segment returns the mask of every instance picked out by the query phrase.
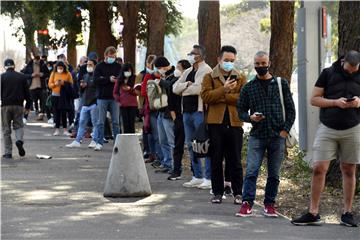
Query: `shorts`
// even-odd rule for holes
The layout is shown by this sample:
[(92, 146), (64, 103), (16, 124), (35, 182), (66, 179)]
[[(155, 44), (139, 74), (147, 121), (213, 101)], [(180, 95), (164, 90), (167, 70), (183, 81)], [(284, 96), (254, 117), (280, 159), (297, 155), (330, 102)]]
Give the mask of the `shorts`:
[(313, 163), (321, 161), (330, 161), (335, 159), (339, 159), (341, 163), (356, 164), (360, 164), (360, 123), (356, 126), (349, 129), (343, 130), (336, 130), (328, 127), (323, 124), (320, 124), (315, 136), (313, 147)]

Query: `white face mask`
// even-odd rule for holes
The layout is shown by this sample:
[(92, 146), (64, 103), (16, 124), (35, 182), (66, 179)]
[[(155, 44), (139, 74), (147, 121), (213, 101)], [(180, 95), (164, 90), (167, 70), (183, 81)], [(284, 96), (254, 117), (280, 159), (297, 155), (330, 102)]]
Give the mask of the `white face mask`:
[(133, 74), (129, 71), (125, 71), (124, 74), (124, 76), (128, 78), (129, 77)]
[(94, 69), (93, 67), (87, 67), (86, 70), (87, 68), (87, 72), (91, 73), (95, 70)]
[(195, 55), (191, 54), (192, 55), (188, 55), (187, 58), (187, 59), (190, 63), (192, 65), (196, 62), (195, 57)]
[(166, 72), (168, 72), (164, 69), (159, 69), (158, 71), (161, 75), (165, 75)]
[(180, 77), (182, 73), (179, 69), (175, 69), (174, 74), (175, 77)]
[(63, 73), (63, 69), (57, 69), (58, 74), (59, 73)]

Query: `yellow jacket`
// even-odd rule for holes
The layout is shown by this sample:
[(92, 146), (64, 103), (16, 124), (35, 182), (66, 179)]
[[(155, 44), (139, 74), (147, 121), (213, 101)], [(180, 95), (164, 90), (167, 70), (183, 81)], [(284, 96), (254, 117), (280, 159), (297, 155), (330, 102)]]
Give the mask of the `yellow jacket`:
[(60, 94), (61, 89), (61, 85), (59, 86), (54, 84), (59, 80), (63, 80), (65, 82), (71, 82), (69, 83), (73, 84), (73, 81), (72, 76), (70, 72), (66, 72), (60, 73), (56, 72), (52, 72), (49, 79), (48, 86), (52, 91), (52, 92), (56, 94)]

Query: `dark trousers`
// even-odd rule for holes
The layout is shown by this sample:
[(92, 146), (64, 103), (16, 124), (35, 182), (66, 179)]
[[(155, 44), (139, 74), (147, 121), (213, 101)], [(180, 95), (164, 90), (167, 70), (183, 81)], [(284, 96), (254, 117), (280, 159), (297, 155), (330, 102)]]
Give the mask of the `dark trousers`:
[(241, 163), (241, 152), (243, 140), (243, 131), (241, 127), (234, 127), (228, 126), (221, 124), (209, 124), (209, 128), (211, 148), (211, 176), (212, 188), (214, 195), (223, 195), (224, 191), (224, 179), (223, 162), (224, 158), (228, 160), (228, 164), (230, 177), (234, 196), (242, 194), (243, 176), (243, 171)]
[(55, 128), (60, 128), (61, 123), (63, 127), (63, 128), (67, 128), (67, 111), (62, 109), (59, 109), (59, 101), (60, 97), (58, 96), (52, 96), (53, 100), (53, 105), (54, 109), (53, 109), (55, 125)]
[(137, 112), (137, 107), (120, 107), (120, 112), (121, 112), (120, 116), (122, 117), (123, 131), (125, 133), (135, 133), (135, 120)]
[[(45, 109), (46, 95), (46, 91), (40, 88), (36, 88), (38, 89), (34, 89), (30, 90), (30, 95), (31, 99), (34, 104), (34, 105), (36, 112), (43, 113), (45, 113)], [(40, 101), (40, 105), (39, 107), (39, 103)]]
[(177, 116), (174, 123), (174, 124), (175, 146), (173, 152), (173, 158), (174, 162), (173, 166), (173, 172), (179, 174), (181, 174), (182, 168), (182, 159), (184, 152), (185, 134), (184, 130), (183, 117), (181, 116)]

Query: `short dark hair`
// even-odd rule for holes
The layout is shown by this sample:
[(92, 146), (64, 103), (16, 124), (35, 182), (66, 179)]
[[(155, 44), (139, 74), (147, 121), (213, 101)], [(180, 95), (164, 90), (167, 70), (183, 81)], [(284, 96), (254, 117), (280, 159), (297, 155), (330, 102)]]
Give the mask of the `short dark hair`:
[(360, 53), (354, 50), (349, 50), (351, 51), (347, 52), (344, 58), (344, 61), (348, 63), (352, 66), (357, 66), (360, 62)]
[(54, 71), (55, 71), (58, 69), (56, 68), (60, 66), (63, 67), (64, 71), (64, 73), (67, 73), (68, 71), (67, 67), (63, 61), (57, 61), (56, 66), (55, 64)]
[(205, 58), (206, 52), (206, 50), (204, 46), (200, 45), (193, 45), (194, 50), (195, 49), (198, 49), (200, 52), (201, 57), (204, 58)]
[(237, 53), (236, 49), (232, 46), (228, 45), (223, 45), (225, 46), (222, 46), (220, 50), (220, 55), (218, 56), (222, 57), (224, 53), (225, 52), (229, 52), (235, 54), (233, 55), (237, 55)]
[(179, 60), (178, 63), (179, 64), (182, 66), (183, 70), (187, 69), (191, 67), (191, 65), (189, 61), (185, 59), (181, 59), (183, 60)]

